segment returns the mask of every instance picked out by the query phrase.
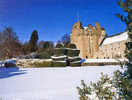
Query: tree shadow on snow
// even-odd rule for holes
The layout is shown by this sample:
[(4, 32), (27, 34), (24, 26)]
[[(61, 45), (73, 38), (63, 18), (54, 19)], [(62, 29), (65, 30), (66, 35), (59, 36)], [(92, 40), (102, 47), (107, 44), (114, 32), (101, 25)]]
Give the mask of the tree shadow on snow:
[(19, 75), (26, 74), (26, 70), (21, 70), (17, 67), (8, 68), (2, 67), (0, 67), (0, 79), (5, 78), (13, 77), (14, 76)]

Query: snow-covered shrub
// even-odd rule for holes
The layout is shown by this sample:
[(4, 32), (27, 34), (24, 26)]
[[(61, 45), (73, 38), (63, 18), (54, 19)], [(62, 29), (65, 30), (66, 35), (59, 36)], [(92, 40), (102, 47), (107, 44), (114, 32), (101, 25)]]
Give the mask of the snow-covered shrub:
[(68, 49), (67, 52), (67, 56), (70, 57), (79, 56), (80, 50), (74, 49)]
[(14, 60), (6, 60), (4, 63), (4, 65), (6, 68), (11, 67), (16, 67), (16, 61)]
[(69, 49), (71, 48), (67, 49), (67, 53), (68, 59), (70, 63), (70, 66), (81, 66), (81, 61), (80, 63), (81, 58), (79, 56), (80, 50), (76, 49)]
[(63, 48), (55, 48), (54, 51), (54, 55), (57, 56), (63, 56), (65, 53), (65, 49)]
[(52, 60), (55, 61), (65, 61), (66, 58), (68, 58), (64, 55), (65, 56), (51, 56)]
[(68, 57), (69, 61), (72, 62), (76, 61), (80, 61), (82, 59), (78, 56), (74, 56), (76, 57)]
[(76, 45), (74, 44), (70, 44), (69, 43), (68, 48), (76, 49)]
[(64, 47), (63, 44), (59, 43), (56, 45), (56, 48), (63, 48)]
[(128, 81), (127, 75), (124, 74), (126, 73), (123, 73), (118, 70), (119, 71), (114, 72), (114, 75), (112, 77), (108, 77), (108, 75), (105, 75), (101, 74), (100, 80), (96, 83), (91, 83), (88, 87), (83, 80), (82, 82), (81, 80), (81, 83), (82, 87), (77, 87), (79, 93), (80, 99), (81, 100), (132, 100), (132, 83), (129, 79)]

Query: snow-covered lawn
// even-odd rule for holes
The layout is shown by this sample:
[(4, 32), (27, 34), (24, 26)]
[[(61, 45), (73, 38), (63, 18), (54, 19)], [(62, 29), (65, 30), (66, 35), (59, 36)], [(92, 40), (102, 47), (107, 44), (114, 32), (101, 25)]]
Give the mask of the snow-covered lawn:
[(0, 98), (2, 98), (2, 100), (79, 100), (78, 97), (78, 93), (76, 87), (79, 86), (80, 86), (80, 81), (83, 80), (88, 84), (91, 82), (89, 81), (96, 81), (99, 79), (100, 75), (101, 72), (106, 73), (110, 75), (112, 74), (112, 72), (121, 68), (118, 66), (89, 66), (87, 67), (78, 67), (70, 68), (72, 67), (60, 68), (21, 68), (19, 69), (15, 68), (3, 69), (5, 68), (0, 68)]

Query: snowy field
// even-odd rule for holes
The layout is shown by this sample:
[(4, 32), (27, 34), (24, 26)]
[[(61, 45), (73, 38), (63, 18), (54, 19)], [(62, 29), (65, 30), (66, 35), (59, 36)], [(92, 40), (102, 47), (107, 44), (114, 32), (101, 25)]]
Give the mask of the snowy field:
[(15, 68), (11, 68), (7, 69), (3, 68), (0, 68), (0, 98), (2, 98), (2, 100), (79, 100), (78, 97), (78, 93), (76, 87), (79, 86), (80, 86), (80, 81), (83, 80), (88, 84), (91, 82), (89, 81), (94, 81), (94, 82), (98, 80), (101, 72), (106, 73), (110, 75), (112, 74), (112, 72), (121, 68), (118, 66), (90, 66), (86, 67), (79, 67), (73, 68), (69, 67), (63, 68), (19, 68), (21, 69)]

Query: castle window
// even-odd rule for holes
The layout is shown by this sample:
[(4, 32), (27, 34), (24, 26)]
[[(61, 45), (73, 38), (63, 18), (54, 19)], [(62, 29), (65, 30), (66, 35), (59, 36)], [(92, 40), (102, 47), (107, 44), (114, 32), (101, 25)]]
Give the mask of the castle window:
[(86, 56), (86, 60), (88, 57), (89, 56)]

